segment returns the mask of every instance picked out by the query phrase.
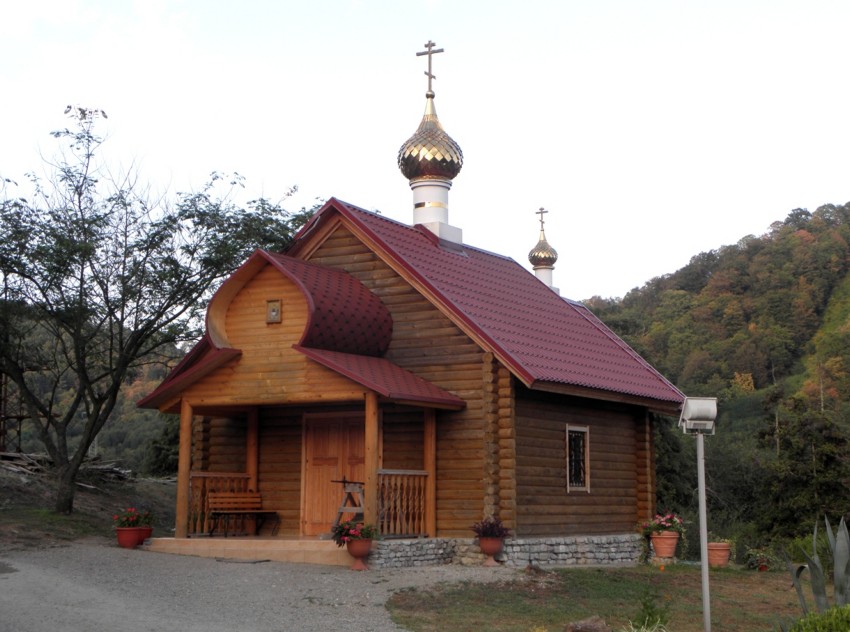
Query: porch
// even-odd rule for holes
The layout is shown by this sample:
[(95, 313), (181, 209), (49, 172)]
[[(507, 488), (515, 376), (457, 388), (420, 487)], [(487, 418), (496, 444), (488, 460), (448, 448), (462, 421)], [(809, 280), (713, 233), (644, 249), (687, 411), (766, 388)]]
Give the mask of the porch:
[[(375, 522), (383, 539), (428, 537), (431, 510), (427, 501), (429, 476), (426, 470), (413, 470), (379, 469), (377, 473), (377, 518)], [(214, 532), (225, 535), (229, 532), (240, 534), (255, 534), (256, 525), (250, 516), (236, 516), (229, 518), (224, 530), (212, 519), (209, 503), (211, 494), (248, 492), (252, 485), (252, 476), (248, 473), (191, 472), (190, 477), (190, 489), (187, 536), (193, 539), (210, 535)], [(342, 516), (342, 520), (354, 519), (357, 514), (365, 511), (366, 502), (362, 506), (345, 502), (346, 496), (341, 485), (336, 508), (346, 507), (346, 511)], [(291, 536), (287, 539), (300, 542), (330, 540), (330, 531), (314, 536)], [(274, 511), (281, 508), (267, 506), (263, 509)], [(258, 537), (269, 534), (264, 530)]]
[[(353, 560), (344, 548), (337, 547), (332, 541), (315, 538), (253, 536), (249, 537), (214, 537), (181, 539), (173, 538), (153, 538), (142, 548), (155, 552), (249, 562), (270, 561), (351, 567)], [(642, 537), (636, 533), (565, 537), (511, 538), (505, 542), (505, 549), (499, 559), (505, 566), (523, 568), (530, 564), (549, 567), (588, 566), (628, 566), (638, 564), (642, 553)], [(384, 540), (374, 543), (368, 563), (372, 569), (408, 568), (453, 564), (479, 566), (485, 561), (476, 540), (469, 538), (419, 538)]]
[(333, 541), (310, 537), (254, 536), (217, 537), (169, 538), (152, 538), (143, 546), (145, 550), (161, 553), (244, 561), (269, 561), (341, 566), (350, 566), (353, 560), (344, 547), (337, 547)]

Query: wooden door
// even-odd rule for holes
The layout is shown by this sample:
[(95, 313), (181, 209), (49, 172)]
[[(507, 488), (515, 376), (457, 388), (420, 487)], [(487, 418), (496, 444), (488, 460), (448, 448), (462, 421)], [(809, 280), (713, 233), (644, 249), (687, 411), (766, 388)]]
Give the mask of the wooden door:
[(305, 435), (304, 494), (302, 527), (304, 535), (319, 535), (329, 533), (342, 500), (342, 484), (335, 482), (344, 479), (363, 482), (365, 474), (365, 443), (364, 424), (362, 419), (307, 420)]

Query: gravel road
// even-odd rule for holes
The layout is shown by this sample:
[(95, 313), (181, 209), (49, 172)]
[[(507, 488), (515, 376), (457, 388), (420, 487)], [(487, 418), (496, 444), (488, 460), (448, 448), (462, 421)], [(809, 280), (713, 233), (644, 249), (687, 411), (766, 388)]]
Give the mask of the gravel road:
[(506, 568), (446, 566), (356, 573), (345, 568), (272, 562), (236, 562), (123, 549), (99, 540), (78, 542), (63, 547), (0, 553), (0, 632), (165, 632), (306, 632), (344, 629), (349, 632), (396, 632), (404, 629), (392, 623), (384, 605), (389, 596), (398, 590), (455, 581), (492, 581), (512, 578), (518, 571)]

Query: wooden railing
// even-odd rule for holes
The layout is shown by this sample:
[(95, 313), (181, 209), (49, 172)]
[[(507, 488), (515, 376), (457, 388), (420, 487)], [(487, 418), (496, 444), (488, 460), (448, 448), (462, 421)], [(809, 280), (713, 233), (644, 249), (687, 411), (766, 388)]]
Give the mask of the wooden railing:
[(379, 530), (383, 537), (414, 537), (427, 535), (426, 516), (426, 492), (427, 472), (414, 470), (389, 470), (383, 469), (378, 471), (378, 500)]
[[(426, 492), (427, 472), (416, 470), (389, 470), (383, 469), (378, 471), (378, 524), (380, 532), (384, 537), (418, 537), (427, 535), (426, 512)], [(212, 526), (209, 518), (208, 496), (210, 492), (247, 492), (249, 475), (243, 473), (194, 472), (190, 476), (190, 500), (188, 534), (194, 536), (209, 534)], [(245, 530), (245, 525), (234, 525), (234, 529)]]
[[(190, 474), (190, 499), (188, 536), (210, 534), (211, 525), (208, 504), (208, 496), (210, 492), (248, 492), (248, 485), (249, 475), (245, 473), (194, 472)], [(234, 528), (244, 530), (244, 525), (238, 525), (234, 524)]]

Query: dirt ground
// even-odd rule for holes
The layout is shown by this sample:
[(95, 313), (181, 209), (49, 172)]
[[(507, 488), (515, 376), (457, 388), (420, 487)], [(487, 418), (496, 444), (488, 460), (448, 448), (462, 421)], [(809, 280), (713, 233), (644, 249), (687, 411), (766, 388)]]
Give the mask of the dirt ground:
[(56, 546), (83, 537), (96, 537), (113, 538), (112, 516), (119, 511), (130, 506), (151, 510), (157, 518), (154, 535), (165, 536), (171, 534), (174, 522), (176, 483), (173, 479), (151, 479), (133, 478), (123, 481), (117, 481), (97, 475), (82, 475), (75, 499), (75, 512), (70, 516), (58, 516), (52, 512), (54, 500), (54, 484), (49, 474), (23, 474), (0, 469), (0, 552), (5, 551)]

